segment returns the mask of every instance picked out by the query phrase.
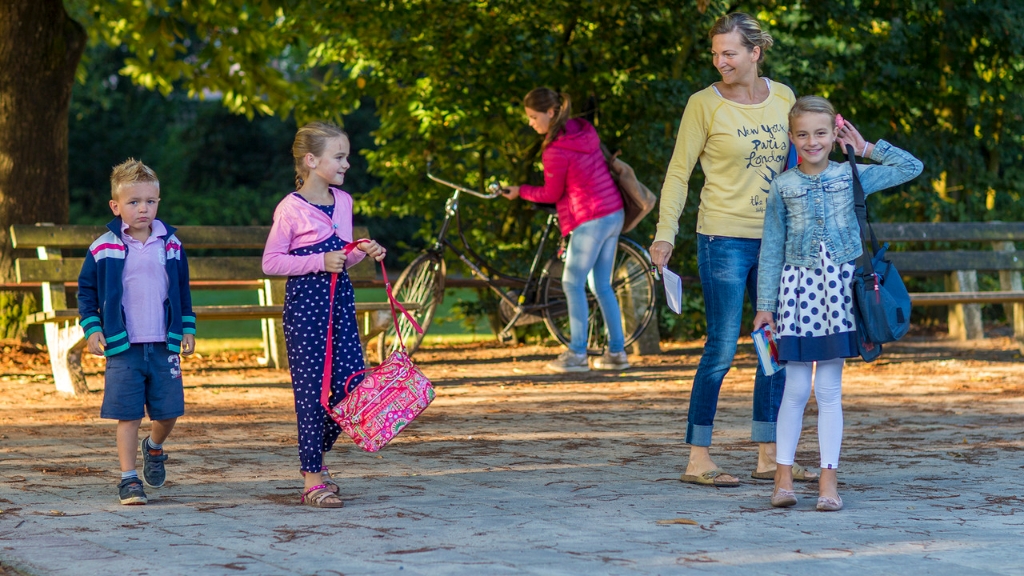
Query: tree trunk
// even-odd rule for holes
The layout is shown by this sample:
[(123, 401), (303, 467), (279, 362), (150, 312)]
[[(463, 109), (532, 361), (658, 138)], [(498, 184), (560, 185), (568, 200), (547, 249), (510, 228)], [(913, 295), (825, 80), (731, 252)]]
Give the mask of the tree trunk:
[[(12, 282), (14, 277), (14, 256), (10, 244), (9, 229), (10, 225), (40, 222), (67, 223), (69, 214), (68, 165), (68, 112), (75, 72), (86, 44), (87, 36), (82, 26), (69, 17), (61, 0), (3, 0), (0, 4), (0, 282)], [(0, 309), (0, 333), (10, 333), (5, 311)], [(9, 303), (10, 295), (0, 301)]]

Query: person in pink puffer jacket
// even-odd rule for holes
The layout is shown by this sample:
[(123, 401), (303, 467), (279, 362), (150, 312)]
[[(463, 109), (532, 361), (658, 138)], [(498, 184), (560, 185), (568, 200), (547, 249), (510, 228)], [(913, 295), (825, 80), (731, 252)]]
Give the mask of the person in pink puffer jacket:
[(525, 111), (531, 127), (545, 137), (542, 156), (545, 182), (543, 186), (511, 186), (503, 193), (509, 200), (519, 197), (533, 202), (555, 204), (563, 237), (570, 235), (562, 280), (570, 321), (571, 342), (568, 349), (546, 367), (557, 372), (588, 372), (587, 343), (588, 310), (586, 287), (588, 281), (599, 303), (608, 335), (608, 346), (603, 355), (595, 360), (594, 367), (601, 370), (620, 370), (630, 367), (625, 350), (620, 308), (611, 285), (617, 242), (623, 224), (624, 214), (621, 195), (609, 172), (595, 128), (584, 119), (571, 119), (571, 101), (568, 95), (558, 93), (548, 88), (535, 88), (524, 99)]

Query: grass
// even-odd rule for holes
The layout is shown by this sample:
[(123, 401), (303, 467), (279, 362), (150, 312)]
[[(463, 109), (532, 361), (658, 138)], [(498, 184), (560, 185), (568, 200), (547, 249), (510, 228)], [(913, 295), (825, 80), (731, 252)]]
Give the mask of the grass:
[(203, 355), (230, 350), (262, 350), (262, 338), (218, 338), (214, 337), (206, 338), (201, 337), (196, 339), (196, 352)]

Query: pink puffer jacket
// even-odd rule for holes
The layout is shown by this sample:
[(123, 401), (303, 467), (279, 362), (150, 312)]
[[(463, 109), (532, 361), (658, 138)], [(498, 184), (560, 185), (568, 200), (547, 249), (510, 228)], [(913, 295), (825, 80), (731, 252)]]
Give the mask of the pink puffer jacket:
[(569, 119), (564, 130), (544, 151), (542, 157), (545, 181), (543, 187), (524, 185), (520, 187), (520, 197), (529, 201), (540, 203), (556, 204), (561, 232), (564, 237), (581, 224), (613, 213), (623, 208), (621, 195), (609, 172), (603, 155), (600, 149), (600, 140), (594, 127), (584, 119)]

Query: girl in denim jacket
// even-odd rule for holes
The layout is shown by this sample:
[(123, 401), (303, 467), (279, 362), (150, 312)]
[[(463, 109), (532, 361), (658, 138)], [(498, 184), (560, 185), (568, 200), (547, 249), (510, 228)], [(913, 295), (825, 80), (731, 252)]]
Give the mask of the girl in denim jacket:
[(789, 114), (790, 137), (802, 159), (799, 166), (782, 174), (770, 184), (759, 263), (758, 297), (754, 330), (766, 325), (779, 335), (779, 361), (786, 361), (786, 382), (777, 424), (777, 468), (771, 506), (790, 507), (797, 503), (793, 489), (792, 466), (800, 434), (804, 409), (809, 398), (814, 370), (814, 388), (819, 410), (818, 427), (821, 463), (817, 510), (834, 511), (843, 508), (838, 492), (836, 474), (842, 438), (841, 379), (845, 358), (858, 356), (851, 287), (856, 259), (863, 251), (854, 205), (850, 164), (831, 162), (828, 157), (837, 140), (844, 149), (848, 143), (863, 156), (882, 165), (857, 165), (865, 195), (903, 183), (919, 175), (923, 164), (910, 154), (882, 140), (874, 144), (866, 142), (854, 126), (838, 117), (829, 101), (817, 96), (799, 97)]

